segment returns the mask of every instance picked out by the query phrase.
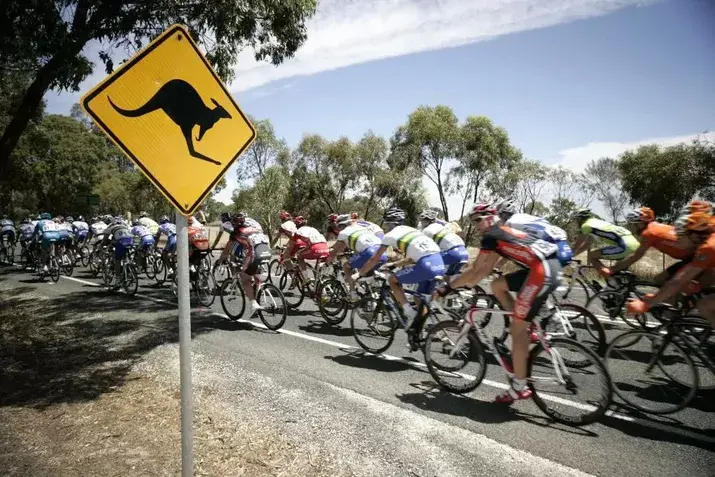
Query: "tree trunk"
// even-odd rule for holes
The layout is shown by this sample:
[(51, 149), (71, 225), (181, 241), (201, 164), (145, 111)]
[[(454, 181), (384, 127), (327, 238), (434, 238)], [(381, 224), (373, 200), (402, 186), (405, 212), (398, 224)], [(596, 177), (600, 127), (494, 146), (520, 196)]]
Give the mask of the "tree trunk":
[(447, 206), (442, 183), (441, 178), (441, 174), (439, 170), (437, 170), (437, 182), (438, 192), (445, 221), (449, 222), (449, 217), (448, 210)]
[(363, 219), (367, 220), (368, 214), (370, 210), (374, 197), (374, 193), (372, 190), (371, 192), (366, 205), (365, 210), (363, 217)]

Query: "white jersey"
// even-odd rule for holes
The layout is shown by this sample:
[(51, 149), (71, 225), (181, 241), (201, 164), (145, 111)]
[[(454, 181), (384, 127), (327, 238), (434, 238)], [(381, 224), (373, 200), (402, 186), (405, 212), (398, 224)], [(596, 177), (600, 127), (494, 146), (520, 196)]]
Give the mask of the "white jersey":
[(357, 219), (356, 224), (361, 226), (367, 229), (374, 234), (380, 237), (384, 235), (384, 232), (380, 226), (374, 223), (367, 221), (362, 220), (358, 220)]
[(148, 217), (144, 217), (137, 219), (139, 220), (139, 224), (145, 227), (150, 231), (155, 231), (151, 233), (154, 233), (158, 227), (158, 223), (152, 219)]
[(552, 225), (545, 219), (531, 215), (522, 213), (518, 213), (511, 216), (505, 223), (508, 227), (530, 234), (535, 237), (548, 242), (553, 243), (567, 240), (567, 233), (562, 229)]
[(33, 230), (35, 229), (37, 224), (40, 221), (38, 220), (33, 220), (32, 219), (31, 224), (33, 228)]
[(293, 235), (297, 230), (297, 228), (295, 224), (292, 220), (289, 220), (280, 225), (280, 230), (283, 231), (288, 237), (292, 237)]
[(77, 231), (85, 231), (89, 230), (89, 227), (87, 223), (83, 221), (74, 221), (72, 224)]
[(392, 247), (398, 250), (415, 262), (426, 256), (432, 255), (440, 252), (440, 247), (430, 238), (418, 230), (408, 226), (397, 226), (385, 235), (382, 241), (382, 245)]
[(58, 230), (62, 230), (66, 231), (70, 233), (74, 233), (74, 231), (71, 223), (63, 222), (59, 224), (58, 225)]
[(234, 229), (233, 225), (230, 221), (226, 221), (221, 223), (220, 230), (222, 232), (232, 233)]
[(193, 218), (193, 224), (192, 222), (191, 226), (199, 228), (204, 228), (203, 224), (199, 221), (197, 220), (195, 216), (191, 216), (192, 220)]
[(99, 235), (103, 234), (107, 227), (107, 226), (103, 221), (99, 221), (94, 223), (90, 226), (91, 230), (94, 235)]
[(452, 227), (448, 224), (443, 224), (436, 222), (429, 225), (422, 230), (423, 233), (437, 243), (441, 251), (447, 251), (459, 246), (464, 246), (465, 244), (461, 237), (454, 233)]
[(308, 226), (302, 226), (296, 230), (295, 234), (296, 238), (302, 239), (312, 245), (320, 243), (327, 243), (326, 238), (316, 229), (312, 227)]
[(245, 217), (245, 225), (250, 226), (248, 227), (254, 228), (258, 230), (262, 233), (263, 231), (262, 227), (259, 222), (249, 217)]
[(368, 228), (355, 224), (347, 227), (338, 233), (337, 241), (345, 243), (349, 249), (357, 253), (360, 253), (373, 246), (379, 246), (383, 242)]

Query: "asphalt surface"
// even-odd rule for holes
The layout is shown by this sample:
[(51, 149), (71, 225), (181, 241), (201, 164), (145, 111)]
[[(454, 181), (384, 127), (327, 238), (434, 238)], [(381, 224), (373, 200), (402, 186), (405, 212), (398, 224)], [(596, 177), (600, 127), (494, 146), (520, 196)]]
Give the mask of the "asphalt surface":
[[(195, 385), (212, 391), (228, 412), (278, 427), (287, 435), (345, 460), (354, 473), (365, 475), (490, 475), (496, 473), (569, 475), (700, 476), (712, 475), (715, 468), (715, 407), (712, 393), (696, 399), (688, 409), (663, 417), (640, 414), (615, 403), (603, 421), (577, 429), (550, 422), (532, 402), (520, 402), (508, 408), (491, 402), (507, 381), (501, 369), (490, 361), (485, 381), (473, 392), (460, 396), (440, 392), (422, 363), (421, 353), (409, 353), (403, 331), (399, 330), (392, 346), (380, 357), (361, 352), (349, 327), (349, 318), (339, 326), (329, 326), (322, 320), (315, 304), (307, 298), (300, 310), (292, 312), (280, 333), (264, 330), (258, 319), (236, 323), (225, 319), (218, 297), (210, 309), (197, 306), (192, 314), (194, 338), (192, 347)], [(113, 319), (117, 314), (148, 327), (163, 325), (173, 312), (175, 299), (167, 284), (160, 287), (142, 278), (138, 295), (131, 298), (96, 287), (100, 282), (83, 269), (76, 269), (72, 277), (62, 277), (57, 284), (37, 281), (33, 275), (16, 267), (1, 267), (0, 280), (4, 288), (30, 290), (60, 301), (72, 296), (84, 297), (71, 305), (87, 311), (102, 310), (96, 319)], [(160, 374), (177, 375), (176, 344), (154, 352), (163, 356), (152, 365)], [(614, 336), (618, 327), (614, 325), (607, 335)]]

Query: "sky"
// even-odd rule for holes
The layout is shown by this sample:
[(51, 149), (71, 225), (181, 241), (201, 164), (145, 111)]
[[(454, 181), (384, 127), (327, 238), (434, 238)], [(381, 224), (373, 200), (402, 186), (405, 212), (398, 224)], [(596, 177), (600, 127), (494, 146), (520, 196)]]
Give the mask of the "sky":
[[(279, 136), (295, 147), (304, 133), (318, 133), (331, 140), (344, 135), (356, 141), (369, 129), (388, 138), (419, 105), (448, 105), (462, 121), (469, 115), (484, 115), (507, 130), (513, 143), (527, 156), (551, 165), (561, 164), (581, 172), (589, 160), (605, 156), (613, 157), (637, 145), (655, 142), (668, 145), (690, 140), (705, 131), (715, 131), (715, 1), (700, 0), (324, 0), (308, 28), (308, 39), (294, 57), (278, 66), (255, 62), (249, 50), (239, 56), (235, 81), (228, 86), (243, 111), (259, 119), (270, 118)], [(50, 92), (46, 98), (49, 112), (66, 113), (79, 96), (104, 77), (103, 69), (99, 67), (76, 94)], [(235, 171), (228, 172), (229, 187), (217, 197), (228, 202), (235, 182)], [(425, 181), (432, 205), (439, 205), (435, 188)], [(449, 198), (450, 214), (457, 213), (459, 199)]]

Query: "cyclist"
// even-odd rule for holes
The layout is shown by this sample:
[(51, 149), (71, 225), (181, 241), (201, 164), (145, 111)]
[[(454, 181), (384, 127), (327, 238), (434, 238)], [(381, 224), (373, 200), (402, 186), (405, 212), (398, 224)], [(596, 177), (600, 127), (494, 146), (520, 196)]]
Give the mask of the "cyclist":
[(135, 218), (132, 221), (132, 226), (130, 230), (137, 243), (137, 249), (146, 256), (148, 255), (156, 243), (154, 237), (148, 229), (147, 227), (141, 224), (141, 219)]
[[(329, 256), (329, 250), (327, 241), (323, 235), (316, 229), (307, 225), (306, 219), (302, 216), (298, 216), (293, 218), (296, 229), (284, 252), (281, 257), (281, 260), (291, 259), (295, 256), (297, 258), (300, 270), (304, 273), (307, 268), (305, 260), (314, 260), (319, 261), (325, 259)], [(314, 280), (314, 276), (307, 279), (307, 284)]]
[(458, 234), (458, 235), (462, 233), (462, 229), (457, 222), (448, 222), (439, 218), (438, 215), (439, 215), (437, 211), (433, 209), (425, 209), (420, 215), (418, 219), (419, 221), (417, 228), (421, 230), (431, 224), (436, 223), (447, 227), (453, 233)]
[(73, 249), (74, 235), (72, 225), (61, 216), (57, 216), (55, 220), (57, 223), (60, 235), (60, 238), (57, 243), (59, 245), (67, 251), (72, 251)]
[(102, 240), (104, 233), (107, 228), (107, 223), (100, 218), (93, 218), (91, 222), (90, 228), (90, 232), (88, 235), (87, 240), (88, 242), (93, 239)]
[(453, 230), (452, 226), (448, 223), (438, 219), (437, 212), (431, 209), (427, 209), (420, 214), (419, 219), (418, 228), (427, 236), (433, 240), (438, 244), (445, 267), (447, 267), (445, 274), (448, 277), (458, 274), (469, 260), (469, 256), (464, 241)]
[(197, 267), (210, 251), (210, 247), (207, 235), (204, 227), (200, 224), (197, 225), (197, 221), (192, 217), (187, 218), (187, 229), (189, 249), (189, 254), (190, 272), (195, 272)]
[(568, 242), (568, 238), (566, 232), (560, 228), (550, 224), (546, 219), (528, 214), (524, 213), (517, 213), (517, 208), (513, 201), (506, 199), (493, 204), (503, 224), (514, 229), (527, 233), (547, 242), (555, 244), (558, 248), (557, 257), (562, 266), (566, 266), (573, 258), (573, 251)]
[(114, 247), (114, 274), (113, 285), (109, 285), (114, 289), (118, 289), (121, 278), (121, 262), (127, 252), (133, 245), (133, 236), (128, 226), (120, 216), (116, 216), (105, 231), (101, 244), (103, 247), (108, 246), (111, 241)]
[[(343, 214), (336, 217), (333, 230), (337, 230), (337, 239), (330, 251), (330, 254), (326, 261), (326, 265), (331, 263), (337, 255), (344, 253), (347, 249), (355, 252), (343, 266), (343, 269), (345, 273), (346, 281), (351, 292), (351, 298), (357, 298), (352, 277), (352, 271), (361, 269), (377, 252), (382, 242), (380, 238), (367, 228), (359, 224), (357, 220), (353, 219), (347, 214)], [(387, 256), (384, 252), (380, 256), (375, 268), (387, 262)]]
[(159, 219), (160, 224), (154, 237), (155, 243), (158, 243), (162, 234), (167, 236), (166, 243), (162, 252), (162, 261), (165, 267), (167, 267), (169, 274), (173, 274), (173, 270), (171, 269), (169, 259), (175, 254), (176, 248), (176, 228), (175, 224), (171, 223), (167, 215), (162, 215)]
[[(633, 300), (628, 303), (627, 308), (628, 312), (634, 314), (646, 314), (654, 304), (670, 301), (679, 292), (686, 290), (694, 292), (690, 285), (692, 281), (697, 281), (701, 287), (712, 286), (715, 282), (715, 229), (713, 225), (713, 216), (704, 212), (694, 212), (680, 217), (675, 224), (676, 233), (697, 247), (692, 260), (678, 271), (672, 279), (665, 283), (654, 296), (649, 297), (644, 300)], [(699, 300), (696, 305), (701, 314), (715, 326), (715, 295), (709, 295)]]
[(49, 253), (51, 246), (60, 240), (60, 235), (58, 226), (51, 218), (50, 213), (41, 213), (34, 232), (34, 241), (41, 244), (40, 254), (43, 265), (43, 272), (48, 273)]
[(280, 216), (281, 220), (283, 221), (279, 228), (278, 232), (276, 235), (276, 239), (270, 248), (274, 248), (277, 246), (278, 242), (282, 236), (286, 236), (289, 240), (292, 239), (294, 233), (296, 232), (297, 228), (290, 213), (286, 211), (281, 211)]
[[(339, 233), (339, 229), (338, 229), (336, 224), (339, 214), (331, 213), (327, 219), (326, 238), (329, 240), (336, 238)], [(349, 215), (353, 221), (352, 216)]]
[(272, 254), (268, 237), (261, 231), (247, 224), (245, 214), (239, 213), (232, 216), (233, 231), (217, 263), (224, 261), (235, 247), (233, 246), (238, 244), (238, 253), (242, 252), (244, 256), (242, 268), (240, 274), (243, 288), (251, 305), (249, 318), (257, 311), (265, 309), (256, 301), (252, 282), (252, 278), (258, 271), (262, 264), (270, 260)]
[(224, 232), (228, 233), (230, 235), (233, 231), (233, 226), (231, 222), (231, 218), (229, 212), (222, 212), (220, 218), (221, 224), (219, 228), (219, 232), (212, 245), (211, 244), (211, 249), (216, 249), (217, 246)]
[(627, 227), (635, 234), (639, 236), (640, 246), (634, 253), (611, 268), (605, 268), (602, 272), (605, 276), (610, 276), (628, 268), (643, 257), (649, 249), (653, 248), (679, 261), (667, 268), (654, 279), (654, 284), (661, 285), (675, 275), (681, 268), (689, 263), (695, 250), (695, 244), (683, 237), (678, 236), (674, 226), (655, 222), (654, 212), (648, 206), (632, 210), (626, 214)]
[(6, 248), (15, 244), (17, 234), (14, 223), (13, 221), (9, 219), (7, 215), (3, 215), (0, 219), (0, 246)]
[[(368, 275), (382, 259), (382, 255), (391, 247), (403, 254), (405, 258), (391, 265), (395, 267), (406, 265), (389, 276), (388, 283), (395, 298), (402, 307), (407, 321), (405, 328), (408, 333), (408, 338), (411, 350), (416, 350), (414, 343), (414, 331), (421, 328), (422, 323), (414, 323), (417, 312), (409, 303), (402, 287), (405, 284), (418, 284), (417, 293), (428, 293), (432, 291), (433, 282), (436, 277), (444, 275), (445, 269), (439, 246), (428, 236), (416, 229), (405, 225), (406, 215), (404, 211), (398, 208), (391, 208), (384, 212), (383, 223), (387, 232), (383, 238), (380, 246), (373, 255), (352, 277), (354, 281)], [(417, 306), (422, 306), (418, 301)]]
[(159, 227), (158, 223), (149, 217), (146, 211), (141, 211), (139, 215), (139, 224), (144, 227), (148, 230), (150, 234), (155, 235), (157, 232)]
[[(381, 239), (384, 237), (384, 232), (382, 228), (378, 225), (369, 221), (363, 220), (358, 218), (353, 219), (359, 225), (366, 228), (371, 232)], [(356, 212), (351, 215), (352, 218), (353, 216), (357, 217)]]
[[(588, 250), (588, 262), (593, 266), (603, 275), (604, 266), (600, 259), (619, 261), (635, 252), (639, 246), (639, 242), (630, 231), (622, 227), (608, 223), (595, 217), (591, 210), (584, 208), (574, 212), (571, 218), (579, 227), (579, 235), (574, 246), (574, 257)], [(589, 251), (592, 244), (599, 239), (607, 243), (607, 247), (594, 251)]]
[(34, 233), (34, 227), (30, 218), (28, 217), (23, 220), (19, 228), (20, 230), (20, 235), (19, 239), (21, 247), (24, 249), (26, 249)]
[(83, 244), (87, 241), (89, 230), (89, 226), (85, 220), (83, 216), (79, 215), (77, 219), (71, 222), (77, 243), (79, 245)]
[[(490, 274), (500, 257), (504, 257), (523, 267), (517, 271), (506, 275), (492, 283), (492, 290), (504, 310), (513, 311), (510, 329), (515, 377), (507, 391), (497, 396), (495, 402), (509, 404), (515, 401), (531, 397), (531, 392), (526, 385), (528, 347), (530, 340), (527, 331), (531, 322), (537, 315), (549, 295), (560, 284), (561, 264), (557, 258), (558, 246), (502, 224), (495, 208), (490, 204), (478, 203), (471, 209), (470, 216), (479, 231), (484, 232), (479, 253), (472, 266), (450, 283), (435, 293), (440, 296), (444, 296), (456, 288), (476, 285)], [(508, 291), (510, 291), (518, 293), (515, 302)], [(504, 286), (497, 284), (502, 279)]]

